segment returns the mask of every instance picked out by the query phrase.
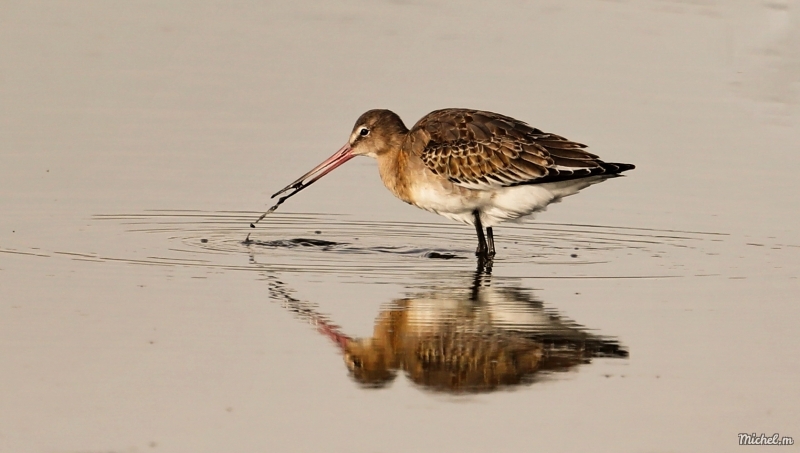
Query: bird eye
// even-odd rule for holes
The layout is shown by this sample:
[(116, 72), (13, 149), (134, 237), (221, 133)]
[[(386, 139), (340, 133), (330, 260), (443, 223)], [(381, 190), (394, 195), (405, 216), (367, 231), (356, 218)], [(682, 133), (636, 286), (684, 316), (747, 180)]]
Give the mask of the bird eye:
[(363, 136), (361, 137), (367, 136), (370, 132), (368, 128), (362, 127), (359, 132), (360, 136)]

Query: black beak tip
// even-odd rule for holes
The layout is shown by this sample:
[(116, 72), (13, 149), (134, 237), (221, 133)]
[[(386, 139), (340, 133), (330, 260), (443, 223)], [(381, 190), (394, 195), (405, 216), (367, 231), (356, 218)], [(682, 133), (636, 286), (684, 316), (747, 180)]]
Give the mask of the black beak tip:
[(255, 228), (255, 225), (252, 223), (250, 223), (250, 226), (251, 228)]

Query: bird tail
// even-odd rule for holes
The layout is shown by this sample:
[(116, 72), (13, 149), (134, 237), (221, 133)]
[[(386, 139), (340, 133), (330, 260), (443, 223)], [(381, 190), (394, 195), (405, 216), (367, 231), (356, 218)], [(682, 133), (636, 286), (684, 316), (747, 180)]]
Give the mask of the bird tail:
[(630, 170), (635, 169), (635, 165), (631, 164), (623, 163), (616, 163), (600, 162), (600, 166), (605, 170), (605, 174), (610, 176), (613, 175), (617, 175), (623, 172)]

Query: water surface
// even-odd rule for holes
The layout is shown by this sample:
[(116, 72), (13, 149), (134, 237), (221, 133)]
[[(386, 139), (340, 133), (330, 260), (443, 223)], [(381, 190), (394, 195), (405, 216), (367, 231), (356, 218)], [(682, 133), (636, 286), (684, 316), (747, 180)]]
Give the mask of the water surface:
[[(800, 123), (800, 13), (795, 2), (652, 1), (519, 3), (369, 2), (228, 5), (214, 2), (124, 3), (86, 2), (67, 4), (4, 2), (0, 9), (0, 256), (0, 356), (5, 390), (0, 398), (0, 452), (419, 451), (732, 451), (742, 431), (798, 437), (800, 354), (796, 337), (800, 267), (796, 176)], [(382, 187), (373, 161), (357, 158), (288, 202), (252, 230), (247, 225), (271, 204), (268, 196), (341, 147), (358, 115), (370, 108), (391, 108), (410, 125), (427, 112), (444, 106), (495, 110), (583, 143), (607, 160), (635, 163), (637, 169), (553, 205), (535, 221), (496, 227), (498, 255), (490, 268), (476, 264), (474, 230), (399, 203)]]

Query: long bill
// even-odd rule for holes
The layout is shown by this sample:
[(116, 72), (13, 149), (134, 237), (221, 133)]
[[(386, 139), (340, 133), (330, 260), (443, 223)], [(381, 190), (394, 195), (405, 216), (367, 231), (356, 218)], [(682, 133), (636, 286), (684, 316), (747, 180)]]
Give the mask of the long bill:
[[(286, 200), (312, 184), (335, 169), (354, 157), (351, 146), (348, 142), (340, 149), (330, 157), (316, 167), (270, 197), (274, 198), (291, 190), (292, 191), (278, 199), (277, 203), (264, 213), (254, 222), (250, 224), (250, 228), (255, 228), (255, 224), (259, 222), (267, 215), (273, 212)], [(245, 241), (249, 241), (249, 234)]]
[(330, 157), (314, 168), (287, 186), (271, 196), (271, 199), (290, 190), (295, 190), (284, 198), (292, 196), (315, 182), (335, 169), (354, 157), (349, 142)]

